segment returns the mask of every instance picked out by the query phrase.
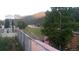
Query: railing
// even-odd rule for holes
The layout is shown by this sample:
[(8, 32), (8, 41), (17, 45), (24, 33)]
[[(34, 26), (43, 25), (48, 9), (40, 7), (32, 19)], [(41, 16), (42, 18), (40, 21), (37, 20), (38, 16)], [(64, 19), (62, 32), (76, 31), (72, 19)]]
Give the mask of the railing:
[(17, 36), (18, 40), (26, 52), (27, 51), (60, 51), (56, 49), (38, 40), (36, 40), (32, 38), (28, 35), (26, 34), (21, 30), (17, 29)]
[(30, 51), (31, 49), (31, 38), (27, 36), (29, 35), (26, 34), (22, 31), (18, 29), (17, 32), (17, 38), (19, 42), (22, 46), (24, 50)]

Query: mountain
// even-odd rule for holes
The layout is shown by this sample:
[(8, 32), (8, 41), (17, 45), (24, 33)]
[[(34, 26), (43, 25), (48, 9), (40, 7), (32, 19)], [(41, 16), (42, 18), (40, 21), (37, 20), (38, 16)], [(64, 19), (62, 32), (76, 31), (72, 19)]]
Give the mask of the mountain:
[(27, 23), (27, 24), (34, 25), (41, 25), (43, 21), (43, 18), (46, 16), (44, 12), (41, 12), (37, 13), (33, 15), (26, 16), (22, 17), (23, 21)]
[(40, 18), (42, 18), (46, 16), (45, 12), (40, 12), (33, 15), (33, 17), (37, 19)]
[(15, 16), (15, 24), (17, 24), (17, 21), (23, 21), (28, 25), (35, 25), (40, 26), (42, 24), (43, 20), (43, 19), (46, 15), (45, 16), (45, 12), (40, 12), (32, 15), (26, 16), (15, 15), (14, 18)]

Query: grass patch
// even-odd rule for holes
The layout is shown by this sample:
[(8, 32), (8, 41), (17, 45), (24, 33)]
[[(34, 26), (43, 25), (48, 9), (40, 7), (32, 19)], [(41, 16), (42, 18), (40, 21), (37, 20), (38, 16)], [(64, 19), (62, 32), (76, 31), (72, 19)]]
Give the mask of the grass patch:
[(43, 38), (44, 35), (41, 33), (41, 28), (34, 28), (26, 27), (26, 29), (24, 29), (24, 31), (29, 33), (30, 36), (39, 37), (39, 38)]

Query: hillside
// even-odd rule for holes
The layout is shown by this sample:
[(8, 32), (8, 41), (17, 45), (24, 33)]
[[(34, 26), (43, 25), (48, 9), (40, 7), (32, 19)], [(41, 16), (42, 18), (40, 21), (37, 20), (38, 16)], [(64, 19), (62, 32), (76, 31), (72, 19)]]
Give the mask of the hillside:
[(47, 15), (43, 12), (40, 12), (35, 14), (34, 13), (33, 17), (39, 19), (37, 18), (42, 18), (46, 16)]
[(32, 26), (32, 24), (36, 25), (40, 25), (42, 23), (44, 16), (45, 18), (45, 13), (43, 12), (39, 12), (41, 13), (33, 14), (35, 15), (25, 16), (23, 17), (23, 21), (27, 23), (27, 24), (31, 24)]

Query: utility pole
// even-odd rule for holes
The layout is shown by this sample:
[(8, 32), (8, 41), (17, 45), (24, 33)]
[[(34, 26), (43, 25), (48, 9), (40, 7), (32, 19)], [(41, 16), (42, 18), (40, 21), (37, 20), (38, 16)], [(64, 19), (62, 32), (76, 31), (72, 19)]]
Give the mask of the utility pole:
[(60, 32), (62, 28), (61, 27), (61, 23), (62, 25), (61, 20), (61, 12), (59, 12), (60, 20)]
[(61, 13), (58, 8), (57, 10), (59, 14), (59, 29), (61, 32)]
[[(57, 10), (59, 14), (59, 29), (60, 33), (61, 33), (62, 27), (61, 29), (62, 24), (61, 17), (61, 13), (58, 8)], [(61, 49), (61, 44), (59, 47), (60, 51)], [(60, 35), (61, 35), (61, 34), (60, 34)]]

